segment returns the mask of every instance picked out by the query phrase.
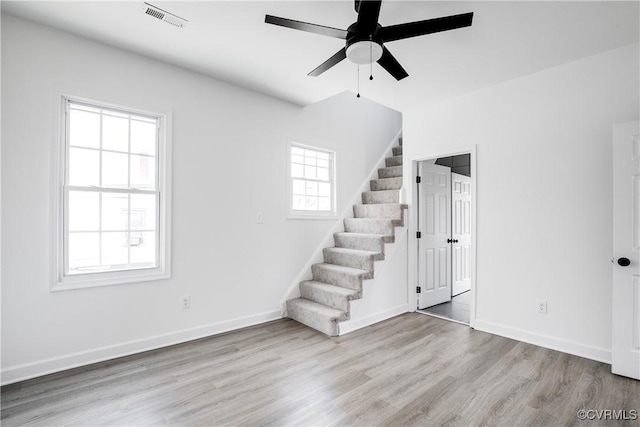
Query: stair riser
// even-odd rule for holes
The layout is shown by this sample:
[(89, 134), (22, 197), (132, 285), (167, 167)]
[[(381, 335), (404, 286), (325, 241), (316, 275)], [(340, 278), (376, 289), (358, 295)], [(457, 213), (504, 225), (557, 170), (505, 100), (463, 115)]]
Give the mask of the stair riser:
[(399, 147), (394, 147), (392, 148), (393, 154), (393, 156), (401, 156), (403, 154), (402, 151), (402, 146), (397, 146)]
[(315, 286), (307, 282), (301, 282), (300, 287), (301, 297), (331, 307), (341, 310), (348, 313), (349, 311), (349, 299), (346, 297), (341, 295), (337, 295)]
[(379, 168), (378, 171), (378, 178), (382, 179), (386, 178), (399, 177), (403, 176), (403, 167), (401, 166), (393, 166), (395, 167), (383, 168)]
[(394, 166), (402, 165), (403, 164), (403, 160), (402, 156), (392, 156), (394, 157), (389, 157), (385, 159), (385, 166), (389, 167)]
[(373, 271), (374, 263), (373, 257), (369, 255), (349, 254), (339, 253), (331, 251), (329, 247), (323, 250), (324, 262), (326, 263), (361, 269), (369, 271)]
[(336, 233), (334, 236), (334, 242), (336, 247), (339, 247), (352, 249), (365, 250), (384, 254), (385, 241), (382, 237), (374, 236), (351, 235), (348, 233)]
[(362, 202), (365, 204), (393, 203), (399, 203), (399, 190), (391, 190), (387, 191), (380, 191), (362, 192)]
[(397, 177), (393, 178), (390, 178), (374, 180), (370, 180), (370, 187), (372, 191), (397, 190), (401, 189), (403, 184), (402, 177)]
[(387, 220), (383, 219), (377, 220), (372, 220), (352, 218), (346, 218), (344, 221), (344, 227), (346, 232), (373, 234), (379, 234), (389, 236), (395, 235), (395, 229), (392, 220)]
[(323, 317), (304, 309), (295, 303), (296, 300), (287, 300), (287, 313), (288, 317), (326, 334), (330, 336), (339, 336), (339, 327), (337, 321), (329, 321)]
[(362, 277), (344, 274), (340, 272), (333, 271), (323, 268), (321, 264), (316, 264), (312, 266), (312, 272), (313, 280), (347, 288), (357, 290), (355, 291), (362, 292), (362, 283), (363, 279), (369, 279), (373, 277), (372, 273), (368, 273)]
[(385, 218), (402, 221), (404, 211), (401, 204), (362, 204), (360, 205), (354, 205), (353, 209), (354, 211), (354, 217), (359, 218)]

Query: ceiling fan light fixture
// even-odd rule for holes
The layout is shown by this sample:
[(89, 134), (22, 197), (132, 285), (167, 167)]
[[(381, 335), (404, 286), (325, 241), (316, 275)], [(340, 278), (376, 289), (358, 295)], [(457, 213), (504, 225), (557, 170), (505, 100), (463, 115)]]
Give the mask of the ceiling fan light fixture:
[(347, 59), (356, 64), (369, 64), (377, 61), (382, 57), (383, 49), (381, 45), (372, 41), (365, 40), (356, 42), (350, 45), (346, 49), (346, 53)]

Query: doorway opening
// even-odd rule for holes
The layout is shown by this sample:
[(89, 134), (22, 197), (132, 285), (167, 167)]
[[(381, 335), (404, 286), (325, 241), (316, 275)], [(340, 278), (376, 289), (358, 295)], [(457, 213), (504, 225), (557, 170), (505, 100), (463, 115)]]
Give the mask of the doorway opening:
[(475, 318), (475, 211), (476, 200), (475, 181), (475, 148), (467, 151), (444, 154), (421, 160), (415, 160), (412, 165), (416, 178), (412, 195), (414, 199), (415, 254), (411, 268), (415, 274), (417, 311), (422, 313), (473, 326)]

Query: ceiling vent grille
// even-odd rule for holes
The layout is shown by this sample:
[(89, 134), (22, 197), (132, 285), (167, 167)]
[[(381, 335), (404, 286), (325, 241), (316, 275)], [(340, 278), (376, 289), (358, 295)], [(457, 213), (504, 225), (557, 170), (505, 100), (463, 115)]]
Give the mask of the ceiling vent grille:
[(144, 13), (152, 17), (179, 28), (183, 28), (187, 24), (187, 20), (180, 17), (150, 4), (145, 2), (144, 5)]

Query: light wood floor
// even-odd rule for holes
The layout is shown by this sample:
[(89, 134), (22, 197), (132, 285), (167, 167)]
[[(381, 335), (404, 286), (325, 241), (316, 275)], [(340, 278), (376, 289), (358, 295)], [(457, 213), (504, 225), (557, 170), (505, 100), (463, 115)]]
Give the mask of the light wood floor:
[(579, 421), (575, 415), (579, 409), (640, 411), (640, 382), (612, 375), (608, 365), (473, 330), (463, 325), (411, 312), (342, 337), (330, 338), (290, 320), (286, 319), (209, 338), (2, 387), (2, 425), (244, 425), (251, 426), (274, 425), (503, 425), (507, 426), (564, 425), (639, 425), (640, 421)]

